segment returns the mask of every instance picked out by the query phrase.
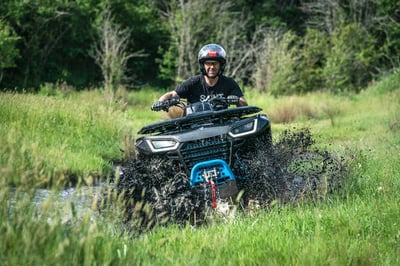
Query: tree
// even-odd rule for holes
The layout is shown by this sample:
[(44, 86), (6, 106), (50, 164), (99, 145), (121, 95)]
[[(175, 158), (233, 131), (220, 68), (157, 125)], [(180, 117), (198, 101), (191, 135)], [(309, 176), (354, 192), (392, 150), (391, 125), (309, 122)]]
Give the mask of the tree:
[(164, 54), (160, 64), (161, 72), (165, 78), (169, 78), (176, 81), (181, 81), (198, 72), (197, 54), (203, 45), (210, 43), (217, 43), (223, 46), (227, 52), (227, 67), (225, 71), (226, 74), (233, 77), (240, 82), (248, 82), (254, 69), (254, 62), (263, 40), (259, 38), (265, 28), (259, 27), (253, 33), (249, 34), (249, 30), (250, 20), (247, 15), (242, 12), (234, 10), (234, 4), (230, 1), (206, 0), (173, 0), (171, 1), (165, 1), (165, 6), (163, 10), (163, 14), (171, 33), (170, 38), (169, 48)]
[(379, 55), (375, 49), (375, 41), (363, 28), (356, 24), (350, 24), (337, 28), (332, 35), (331, 40), (331, 45), (326, 54), (326, 64), (323, 70), (323, 74), (326, 86), (329, 90), (334, 92), (347, 91), (358, 91), (367, 85), (372, 78), (373, 69)]
[(121, 29), (129, 29), (131, 38), (127, 41), (127, 54), (143, 50), (150, 56), (142, 60), (129, 60), (127, 66), (128, 70), (140, 77), (134, 85), (146, 83), (154, 84), (159, 71), (155, 61), (159, 47), (165, 47), (163, 41), (167, 34), (159, 19), (155, 6), (156, 0), (117, 0), (113, 1), (105, 0), (90, 0), (68, 1), (61, 0), (45, 1), (26, 1), (2, 0), (0, 6), (0, 16), (16, 33), (20, 38), (16, 45), (22, 57), (15, 59), (16, 67), (4, 69), (3, 86), (24, 89), (38, 89), (42, 83), (55, 83), (61, 81), (73, 86), (78, 89), (96, 86), (104, 80), (100, 69), (88, 52), (93, 44), (93, 38), (96, 34), (104, 5), (109, 4), (109, 9), (112, 13), (115, 24), (120, 25)]
[(99, 41), (95, 47), (92, 55), (101, 70), (104, 80), (104, 84), (105, 88), (113, 91), (114, 97), (116, 90), (121, 86), (125, 84), (126, 85), (130, 80), (126, 74), (128, 59), (146, 56), (141, 50), (133, 53), (128, 53), (127, 51), (130, 34), (127, 29), (122, 29), (119, 25), (115, 24), (112, 18), (111, 13), (106, 6), (105, 11), (98, 29), (98, 33)]
[(308, 23), (311, 27), (327, 33), (328, 45), (325, 55), (326, 60), (322, 75), (327, 88), (332, 91), (358, 91), (368, 83), (378, 71), (379, 67), (379, 61), (382, 61), (384, 47), (386, 47), (386, 40), (381, 43), (377, 42), (377, 24), (381, 29), (385, 28), (381, 21), (389, 21), (378, 11), (384, 6), (383, 1), (371, 0), (331, 0), (327, 1), (317, 0), (315, 1), (304, 1), (302, 7), (310, 16)]
[(303, 1), (301, 8), (305, 13), (309, 15), (309, 17), (306, 23), (311, 27), (322, 31), (331, 34), (337, 26), (337, 24), (344, 21), (343, 13), (341, 13), (340, 0), (328, 0), (330, 1), (322, 0), (314, 0), (312, 1)]
[(382, 0), (376, 0), (377, 7), (376, 8), (376, 15), (372, 17), (373, 22), (373, 26), (369, 30), (370, 34), (375, 38), (377, 42), (377, 46), (382, 55), (380, 59), (380, 67), (379, 71), (383, 72), (389, 70), (396, 69), (400, 67), (400, 5), (400, 1)]
[(17, 48), (16, 50), (16, 42), (21, 38), (17, 37), (10, 27), (6, 25), (3, 20), (2, 22), (0, 19), (0, 84), (3, 76), (3, 69), (7, 68), (14, 67), (16, 66), (15, 61), (15, 59), (19, 57), (19, 52)]
[(255, 86), (258, 91), (268, 92), (274, 95), (289, 94), (295, 93), (295, 75), (294, 70), (297, 59), (296, 50), (292, 48), (297, 39), (296, 35), (291, 32), (284, 32), (278, 29), (272, 30), (263, 38), (263, 45), (256, 62), (256, 70), (254, 74)]
[[(215, 26), (219, 24), (225, 13), (228, 4), (214, 0), (173, 0), (171, 1), (164, 1), (165, 5), (162, 13), (167, 23), (170, 33), (170, 40), (169, 47), (165, 54), (161, 63), (161, 71), (166, 79), (181, 81), (192, 75), (198, 71), (197, 60), (196, 56), (201, 46), (207, 42), (215, 33)], [(167, 76), (172, 74), (170, 70), (171, 66), (177, 71), (173, 77)], [(211, 6), (214, 8), (209, 8)]]
[(79, 3), (60, 0), (48, 1), (24, 1), (4, 0), (0, 6), (0, 16), (4, 18), (20, 38), (17, 44), (21, 57), (16, 60), (16, 67), (11, 69), (7, 69), (3, 81), (6, 86), (24, 89), (38, 88), (42, 84), (46, 82), (55, 82), (59, 80), (75, 81), (75, 85), (90, 79), (95, 80), (95, 74), (92, 73), (86, 60), (88, 57), (87, 53), (89, 40), (91, 34), (88, 30), (88, 20), (91, 16), (89, 8), (95, 10), (97, 6), (87, 3), (92, 0), (79, 1)]
[(324, 88), (324, 81), (323, 72), (326, 62), (326, 55), (328, 51), (328, 45), (329, 39), (327, 34), (316, 29), (307, 28), (306, 33), (304, 36), (297, 38), (295, 48), (295, 53), (298, 59), (294, 66), (294, 73), (296, 77), (295, 92), (298, 93), (305, 93), (320, 90)]

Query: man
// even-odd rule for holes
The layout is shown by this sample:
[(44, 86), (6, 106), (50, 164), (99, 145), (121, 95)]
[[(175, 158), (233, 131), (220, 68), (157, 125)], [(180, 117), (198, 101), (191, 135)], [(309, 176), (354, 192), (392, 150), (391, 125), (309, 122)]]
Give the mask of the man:
[(190, 103), (198, 102), (204, 100), (208, 96), (213, 97), (235, 95), (239, 97), (239, 101), (237, 106), (248, 106), (247, 102), (239, 86), (234, 79), (223, 75), (223, 72), (226, 66), (226, 52), (219, 44), (207, 44), (198, 52), (198, 61), (201, 72), (201, 74), (191, 77), (178, 86), (175, 90), (168, 92), (160, 97), (159, 101), (163, 102), (173, 97), (185, 98)]

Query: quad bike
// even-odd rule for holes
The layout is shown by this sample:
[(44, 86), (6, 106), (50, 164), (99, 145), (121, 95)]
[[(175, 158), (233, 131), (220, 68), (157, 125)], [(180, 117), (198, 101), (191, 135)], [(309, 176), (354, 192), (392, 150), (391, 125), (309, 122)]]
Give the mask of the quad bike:
[(144, 200), (155, 210), (156, 214), (165, 213), (176, 220), (184, 220), (194, 213), (198, 215), (206, 209), (215, 209), (223, 202), (236, 200), (246, 181), (252, 178), (249, 174), (249, 167), (246, 162), (251, 160), (255, 151), (260, 149), (267, 150), (272, 146), (271, 127), (269, 119), (265, 114), (260, 113), (263, 109), (253, 106), (229, 107), (238, 103), (238, 96), (210, 97), (201, 102), (186, 104), (178, 98), (173, 98), (163, 102), (157, 102), (151, 107), (152, 111), (168, 111), (173, 105), (183, 109), (183, 116), (159, 122), (145, 126), (138, 133), (143, 136), (137, 139), (135, 146), (138, 157), (121, 171), (121, 189), (128, 187), (133, 189), (127, 195), (137, 201)]
[(226, 203), (242, 204), (246, 209), (251, 210), (254, 202), (256, 207), (260, 204), (266, 207), (277, 199), (281, 202), (295, 202), (306, 197), (319, 197), (340, 187), (347, 168), (342, 157), (323, 150), (311, 150), (314, 141), (308, 128), (293, 132), (288, 130), (272, 144), (270, 119), (264, 114), (260, 113), (262, 109), (255, 106), (229, 107), (238, 103), (238, 98), (234, 96), (227, 97), (210, 97), (201, 102), (187, 105), (179, 99), (173, 98), (165, 102), (157, 102), (150, 108), (154, 111), (167, 111), (173, 106), (183, 108), (183, 116), (144, 126), (138, 133), (142, 135), (134, 144), (138, 155), (121, 169), (120, 180), (117, 187), (128, 201), (127, 210), (127, 221), (137, 221), (134, 226), (147, 227), (165, 221), (172, 221), (179, 224), (184, 224), (189, 220), (193, 223), (204, 221), (210, 211), (218, 211), (220, 207), (226, 208)]

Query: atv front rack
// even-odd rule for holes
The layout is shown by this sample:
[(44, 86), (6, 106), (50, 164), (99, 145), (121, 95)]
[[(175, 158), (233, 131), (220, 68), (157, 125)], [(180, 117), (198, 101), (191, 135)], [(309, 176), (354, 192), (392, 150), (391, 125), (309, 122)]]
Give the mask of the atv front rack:
[(204, 192), (206, 194), (211, 195), (211, 206), (215, 209), (221, 200), (227, 200), (233, 201), (237, 199), (238, 189), (236, 183), (235, 177), (233, 173), (227, 163), (224, 160), (216, 159), (199, 163), (194, 166), (191, 171), (190, 183), (191, 187)]
[(212, 181), (217, 185), (223, 184), (228, 180), (235, 180), (235, 177), (232, 171), (228, 165), (224, 160), (218, 159), (206, 161), (197, 164), (192, 168), (191, 173), (190, 180), (190, 184), (192, 188), (199, 184), (203, 184)]

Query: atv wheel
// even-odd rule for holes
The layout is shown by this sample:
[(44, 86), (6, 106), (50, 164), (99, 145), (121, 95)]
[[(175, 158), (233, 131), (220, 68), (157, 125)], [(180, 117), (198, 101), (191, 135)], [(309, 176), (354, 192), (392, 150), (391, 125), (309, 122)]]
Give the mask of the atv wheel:
[(123, 193), (126, 204), (126, 223), (139, 227), (140, 230), (152, 227), (156, 225), (163, 225), (171, 223), (184, 224), (195, 217), (199, 220), (203, 219), (205, 213), (201, 198), (197, 193), (190, 188), (189, 177), (182, 172), (177, 171), (177, 167), (173, 161), (159, 158), (140, 156), (139, 158), (131, 160), (128, 165), (122, 167), (120, 179), (116, 187), (119, 195)]

